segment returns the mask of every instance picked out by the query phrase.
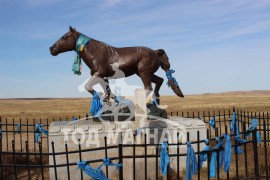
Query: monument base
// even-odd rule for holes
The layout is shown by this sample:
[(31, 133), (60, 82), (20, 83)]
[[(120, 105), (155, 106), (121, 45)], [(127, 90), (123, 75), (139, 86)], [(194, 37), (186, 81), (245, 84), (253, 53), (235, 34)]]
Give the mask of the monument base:
[[(199, 131), (200, 135), (200, 139), (206, 139), (206, 125), (202, 120), (196, 119), (177, 117), (170, 117), (170, 119), (165, 119), (147, 120), (144, 127), (138, 127), (135, 121), (113, 122), (95, 122), (82, 120), (80, 121), (72, 122), (66, 121), (52, 122), (49, 129), (49, 141), (54, 143), (54, 152), (66, 152), (65, 144), (67, 144), (68, 151), (77, 151), (81, 148), (82, 153), (76, 153), (68, 154), (69, 163), (76, 163), (80, 161), (87, 161), (103, 159), (107, 152), (107, 157), (118, 157), (119, 153), (117, 148), (102, 150), (91, 151), (91, 149), (105, 146), (104, 138), (107, 137), (107, 147), (119, 144), (119, 133), (122, 134), (121, 144), (149, 144), (146, 146), (135, 146), (135, 153), (133, 147), (123, 147), (123, 156), (142, 156), (142, 158), (135, 158), (135, 173), (136, 179), (145, 179), (145, 151), (147, 154), (147, 179), (155, 179), (156, 175), (156, 165), (158, 162), (158, 167), (157, 171), (159, 177), (163, 176), (159, 167), (159, 159), (148, 157), (150, 155), (160, 154), (160, 146), (157, 150), (157, 144), (167, 141), (169, 144), (184, 143), (187, 141), (189, 133), (189, 141), (197, 141), (197, 132)], [(124, 179), (133, 179), (134, 158), (123, 158), (123, 169)], [(67, 154), (55, 155), (55, 163), (51, 155), (49, 160), (50, 164), (51, 165), (67, 164)], [(80, 169), (78, 171), (76, 164), (69, 167), (71, 179), (81, 179)], [(63, 167), (57, 167), (58, 179), (67, 179), (67, 166)], [(118, 177), (118, 171), (113, 167), (108, 167), (108, 176), (113, 179)], [(177, 173), (177, 157), (170, 157), (170, 168)], [(184, 156), (180, 156), (180, 170), (185, 169), (186, 157)], [(177, 145), (169, 145), (169, 154), (177, 154)], [(185, 154), (187, 151), (186, 145), (180, 145), (179, 148), (180, 154)], [(50, 178), (54, 180), (55, 176), (54, 169), (50, 167)], [(91, 167), (96, 168), (102, 163), (91, 163)], [(84, 174), (82, 179), (89, 179), (88, 175)], [(193, 147), (196, 153), (197, 147), (197, 143), (193, 145)], [(200, 149), (204, 148), (204, 143), (200, 143)], [(133, 137), (135, 131), (137, 135), (135, 139)], [(52, 148), (50, 145), (50, 153), (52, 153)], [(106, 168), (103, 168), (103, 172), (106, 172)], [(118, 161), (114, 161), (114, 163), (118, 163)]]

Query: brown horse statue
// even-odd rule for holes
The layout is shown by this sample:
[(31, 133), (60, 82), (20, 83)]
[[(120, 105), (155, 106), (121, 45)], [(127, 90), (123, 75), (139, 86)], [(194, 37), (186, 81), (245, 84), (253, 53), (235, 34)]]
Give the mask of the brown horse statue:
[[(75, 28), (69, 27), (69, 31), (64, 35), (55, 43), (49, 48), (52, 55), (56, 56), (61, 53), (69, 51), (76, 51), (79, 58), (82, 58), (85, 63), (90, 69), (91, 78), (85, 86), (87, 91), (94, 95), (94, 91), (93, 86), (98, 83), (100, 83), (99, 78), (108, 83), (104, 85), (101, 85), (106, 93), (107, 91), (106, 98), (108, 100), (114, 97), (109, 88), (108, 79), (114, 76), (115, 72), (112, 67), (113, 64), (117, 63), (119, 67), (118, 67), (123, 73), (125, 77), (127, 77), (136, 74), (140, 77), (144, 85), (145, 90), (149, 90), (147, 92), (153, 91), (151, 83), (156, 83), (153, 96), (158, 100), (159, 96), (159, 91), (164, 79), (154, 74), (160, 67), (165, 71), (168, 78), (168, 84), (178, 97), (184, 97), (175, 79), (171, 75), (174, 71), (170, 69), (170, 64), (167, 56), (164, 50), (160, 49), (155, 51), (149, 48), (140, 46), (136, 47), (132, 47), (116, 48), (94, 39), (88, 37), (79, 32), (77, 32)], [(116, 78), (122, 78), (121, 76)]]

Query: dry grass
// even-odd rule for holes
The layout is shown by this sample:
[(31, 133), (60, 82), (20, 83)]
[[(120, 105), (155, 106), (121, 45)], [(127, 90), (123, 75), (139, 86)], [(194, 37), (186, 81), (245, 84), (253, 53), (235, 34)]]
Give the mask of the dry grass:
[(255, 91), (256, 92), (244, 93), (246, 92), (216, 94), (212, 94), (196, 95), (187, 96), (184, 98), (179, 98), (174, 96), (170, 96), (162, 97), (161, 100), (162, 104), (167, 104), (169, 110), (174, 111), (208, 111), (228, 109), (233, 109), (231, 108), (236, 107), (239, 109), (243, 109), (247, 111), (258, 112), (264, 112), (270, 110), (270, 93), (262, 93)]
[[(166, 106), (168, 111), (201, 111), (231, 109), (235, 107), (249, 111), (256, 112), (263, 112), (270, 111), (270, 91), (253, 91), (249, 92), (236, 92), (217, 94), (191, 95), (181, 98), (174, 96), (161, 96), (161, 105)], [(34, 119), (49, 119), (56, 118), (54, 119), (76, 116), (85, 116), (89, 111), (91, 100), (87, 98), (72, 98), (68, 99), (0, 99), (0, 115), (4, 118), (17, 118), (27, 119), (25, 118)]]
[[(211, 111), (216, 110), (231, 109), (234, 107), (248, 111), (257, 112), (265, 112), (270, 111), (270, 91), (253, 91), (249, 92), (237, 92), (214, 94), (194, 95), (186, 96), (185, 98), (181, 98), (174, 96), (161, 96), (161, 106), (167, 106), (167, 111), (190, 111)], [(0, 115), (3, 119), (8, 118), (8, 123), (12, 122), (11, 118), (15, 118), (15, 124), (17, 124), (20, 117), (22, 120), (22, 124), (26, 123), (26, 118), (31, 119), (30, 123), (32, 124), (32, 120), (34, 117), (37, 121), (40, 119), (49, 119), (49, 123), (53, 118), (57, 119), (66, 117), (69, 119), (73, 116), (85, 116), (89, 111), (91, 100), (84, 98), (72, 98), (68, 99), (0, 99)], [(243, 155), (240, 157), (239, 172), (241, 172), (240, 176), (245, 176), (244, 172), (245, 172), (244, 166)], [(18, 169), (19, 179), (27, 179), (27, 174), (26, 170)], [(41, 179), (39, 170), (35, 170), (30, 172), (32, 174), (31, 178)], [(202, 169), (202, 175), (201, 179), (205, 179), (207, 174), (207, 169)], [(232, 167), (232, 173), (230, 178), (234, 178), (235, 167)], [(253, 169), (248, 169), (249, 175), (253, 175)], [(31, 160), (31, 163), (38, 163), (40, 160)], [(264, 163), (263, 156), (260, 156), (260, 162)], [(48, 167), (45, 171), (46, 179), (48, 175)], [(263, 154), (261, 146), (259, 149), (259, 154)], [(25, 161), (24, 157), (17, 159), (17, 162), (21, 160)], [(28, 140), (33, 141), (33, 136), (30, 136)], [(248, 156), (251, 161), (252, 155), (250, 152)], [(6, 161), (10, 161), (11, 157), (6, 157)], [(43, 163), (49, 161), (44, 159)], [(26, 137), (21, 140), (24, 142)], [(220, 174), (225, 177), (224, 173)], [(8, 138), (12, 140), (12, 137)], [(262, 175), (265, 172), (261, 172)]]

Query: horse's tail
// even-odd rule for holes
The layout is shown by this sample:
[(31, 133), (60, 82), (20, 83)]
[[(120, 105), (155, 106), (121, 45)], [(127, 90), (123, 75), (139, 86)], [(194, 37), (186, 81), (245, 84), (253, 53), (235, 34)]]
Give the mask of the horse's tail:
[(159, 50), (155, 50), (156, 54), (157, 54), (161, 61), (161, 67), (166, 73), (166, 75), (168, 79), (167, 85), (170, 87), (171, 87), (175, 94), (179, 96), (180, 97), (184, 97), (184, 96), (175, 78), (173, 76), (172, 78), (172, 73), (174, 73), (174, 70), (170, 70), (170, 66), (169, 59), (166, 53), (163, 49), (157, 49)]

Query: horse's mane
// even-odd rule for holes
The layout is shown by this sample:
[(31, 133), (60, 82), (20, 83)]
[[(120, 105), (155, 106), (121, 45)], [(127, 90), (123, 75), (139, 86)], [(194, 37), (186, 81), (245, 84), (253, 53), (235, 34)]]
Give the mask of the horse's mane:
[(119, 55), (118, 54), (115, 47), (112, 46), (108, 44), (98, 40), (94, 39), (91, 39), (95, 41), (95, 48), (99, 48), (103, 51), (110, 52), (115, 55)]

